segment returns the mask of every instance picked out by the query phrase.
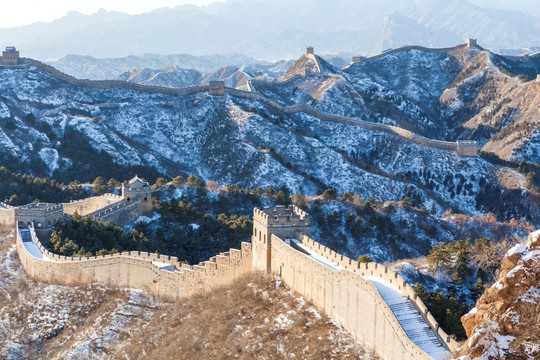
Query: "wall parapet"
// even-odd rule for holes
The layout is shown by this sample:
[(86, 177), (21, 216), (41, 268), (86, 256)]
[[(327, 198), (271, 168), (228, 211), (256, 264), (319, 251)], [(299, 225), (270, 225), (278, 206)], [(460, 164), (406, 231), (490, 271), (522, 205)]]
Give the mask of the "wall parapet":
[[(400, 360), (432, 360), (432, 358), (410, 339), (394, 314), (382, 296), (371, 282), (348, 270), (333, 270), (319, 262), (312, 260), (304, 253), (296, 250), (275, 235), (272, 235), (272, 268), (280, 274), (284, 283), (313, 303), (327, 315), (339, 321), (343, 327), (357, 337), (385, 359)], [(359, 324), (359, 318), (366, 317), (366, 322)], [(359, 316), (358, 309), (362, 309), (363, 315)], [(370, 321), (374, 315), (377, 321)]]
[(119, 253), (88, 257), (82, 256), (65, 256), (53, 253), (42, 244), (32, 224), (28, 229), (30, 233), (30, 239), (42, 255), (43, 259), (37, 258), (28, 251), (22, 241), (21, 229), (17, 228), (17, 244), (19, 256), (24, 267), (29, 276), (37, 280), (67, 285), (72, 285), (78, 283), (102, 282), (123, 287), (136, 287), (147, 290), (164, 299), (177, 299), (195, 292), (216, 286), (234, 279), (240, 275), (251, 271), (251, 243), (242, 243), (240, 250), (231, 248), (229, 252), (219, 254), (220, 262), (209, 260), (193, 266), (182, 263), (177, 257), (146, 252), (136, 251), (126, 251)]
[[(4, 202), (0, 201), (0, 210), (4, 210), (8, 209), (6, 210), (16, 209), (17, 207), (10, 205)], [(3, 208), (5, 209), (2, 209)]]
[[(260, 101), (279, 110), (289, 114), (303, 112), (322, 120), (356, 126), (375, 131), (381, 131), (402, 137), (420, 145), (445, 150), (456, 151), (456, 143), (430, 139), (391, 125), (374, 123), (350, 117), (322, 113), (304, 104), (297, 104), (287, 107), (259, 93), (229, 88), (224, 88), (224, 93), (238, 97)], [(157, 93), (172, 96), (183, 96), (210, 91), (209, 85), (200, 85), (184, 88), (172, 88), (142, 85), (118, 80), (105, 80), (97, 81), (77, 79), (60, 71), (49, 65), (33, 59), (23, 58), (24, 62), (49, 73), (55, 77), (72, 85), (94, 89), (127, 89), (150, 93)], [(368, 58), (367, 60), (372, 60), (389, 54), (393, 52), (414, 49), (422, 49), (428, 51), (441, 52), (456, 48), (430, 49), (417, 46), (410, 46), (389, 51), (375, 57)], [(297, 80), (302, 76), (298, 75), (287, 80), (275, 82), (264, 82), (266, 86), (277, 86), (286, 85), (288, 80), (292, 82)], [(320, 66), (317, 57), (312, 54), (307, 54), (314, 61), (320, 72)], [(252, 85), (261, 80), (250, 80)]]
[(433, 331), (442, 343), (446, 345), (449, 350), (454, 351), (459, 347), (459, 343), (442, 330), (437, 322), (423, 302), (414, 290), (399, 273), (384, 265), (373, 262), (369, 263), (360, 263), (336, 252), (327, 247), (304, 235), (301, 239), (302, 244), (311, 250), (321, 255), (343, 267), (361, 276), (375, 276), (383, 279), (394, 285), (406, 296), (411, 300), (416, 308)]
[(285, 106), (272, 99), (269, 98), (262, 94), (235, 89), (225, 88), (225, 93), (238, 97), (252, 100), (256, 100), (266, 104), (288, 114), (304, 113), (320, 120), (354, 126), (358, 126), (371, 131), (379, 131), (398, 136), (417, 144), (426, 147), (450, 151), (457, 151), (457, 147), (456, 143), (442, 140), (431, 139), (402, 128), (392, 125), (371, 122), (351, 117), (340, 115), (329, 114), (321, 112), (304, 104), (296, 104), (289, 106)]

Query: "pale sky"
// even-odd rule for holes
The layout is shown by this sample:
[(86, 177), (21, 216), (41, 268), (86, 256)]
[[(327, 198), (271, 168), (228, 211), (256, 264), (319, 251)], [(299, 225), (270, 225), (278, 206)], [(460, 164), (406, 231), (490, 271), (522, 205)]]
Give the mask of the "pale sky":
[(69, 11), (73, 10), (86, 14), (94, 13), (103, 8), (110, 11), (119, 11), (134, 14), (138, 14), (165, 7), (174, 7), (179, 5), (188, 4), (203, 5), (222, 0), (7, 0), (3, 0), (0, 11), (0, 28), (20, 26), (39, 21), (50, 21), (62, 17)]

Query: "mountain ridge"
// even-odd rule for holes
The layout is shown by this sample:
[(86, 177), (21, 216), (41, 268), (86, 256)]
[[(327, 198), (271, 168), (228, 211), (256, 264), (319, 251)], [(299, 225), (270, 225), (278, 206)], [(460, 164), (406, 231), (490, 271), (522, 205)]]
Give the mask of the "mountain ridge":
[[(349, 49), (364, 55), (374, 54), (390, 46), (395, 47), (413, 43), (429, 46), (439, 46), (473, 36), (480, 39), (488, 48), (499, 49), (537, 46), (540, 42), (539, 32), (540, 20), (526, 11), (515, 12), (478, 6), (464, 0), (425, 2), (421, 0), (408, 0), (400, 3), (386, 1), (378, 5), (366, 0), (353, 3), (346, 0), (340, 0), (331, 4), (321, 1), (307, 5), (301, 0), (290, 2), (272, 2), (267, 0), (254, 3), (244, 1), (217, 3), (201, 7), (183, 6), (130, 16), (114, 13), (102, 13), (85, 16), (73, 24), (74, 13), (48, 24), (34, 24), (13, 29), (1, 29), (0, 36), (13, 44), (25, 49), (30, 56), (42, 59), (59, 58), (69, 53), (107, 57), (118, 57), (142, 52), (171, 53), (185, 52), (198, 55), (238, 52), (257, 57), (293, 57), (297, 48), (307, 43), (311, 43), (323, 52), (336, 53)], [(38, 38), (31, 30), (38, 26), (43, 27)], [(166, 42), (162, 35), (164, 32), (176, 35)], [(387, 31), (388, 20), (394, 23), (395, 30)], [(143, 24), (146, 30), (142, 35), (139, 30)], [(60, 26), (65, 22), (70, 26)]]

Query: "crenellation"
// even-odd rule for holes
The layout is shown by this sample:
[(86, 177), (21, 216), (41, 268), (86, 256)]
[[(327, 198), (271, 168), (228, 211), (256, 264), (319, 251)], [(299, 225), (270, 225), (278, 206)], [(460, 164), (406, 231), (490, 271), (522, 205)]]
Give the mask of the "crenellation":
[(218, 266), (229, 266), (230, 264), (230, 258), (227, 256), (222, 255), (218, 255), (217, 257), (216, 255), (216, 262)]

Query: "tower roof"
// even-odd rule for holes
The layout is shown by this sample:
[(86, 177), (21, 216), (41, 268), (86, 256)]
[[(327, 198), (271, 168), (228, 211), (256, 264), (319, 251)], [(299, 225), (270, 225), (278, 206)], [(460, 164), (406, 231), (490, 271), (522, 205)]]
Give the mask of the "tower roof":
[(145, 184), (145, 182), (136, 175), (136, 176), (132, 178), (129, 182), (130, 186), (132, 184), (134, 184), (138, 182), (142, 184)]

